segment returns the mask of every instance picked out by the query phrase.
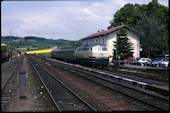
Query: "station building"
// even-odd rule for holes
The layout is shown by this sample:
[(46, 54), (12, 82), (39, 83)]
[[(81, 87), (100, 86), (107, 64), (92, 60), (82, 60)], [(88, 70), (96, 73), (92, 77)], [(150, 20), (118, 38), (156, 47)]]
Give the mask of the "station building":
[(82, 41), (82, 46), (88, 45), (92, 45), (96, 44), (108, 46), (107, 47), (110, 52), (110, 55), (111, 57), (109, 61), (111, 62), (113, 57), (114, 42), (116, 41), (117, 34), (116, 34), (121, 28), (125, 28), (125, 29), (127, 32), (127, 36), (131, 44), (132, 42), (133, 46), (133, 57), (136, 58), (140, 57), (140, 41), (138, 33), (136, 30), (126, 25), (120, 25), (122, 26), (118, 26), (107, 30), (103, 30), (99, 31), (98, 32), (85, 37), (81, 39)]

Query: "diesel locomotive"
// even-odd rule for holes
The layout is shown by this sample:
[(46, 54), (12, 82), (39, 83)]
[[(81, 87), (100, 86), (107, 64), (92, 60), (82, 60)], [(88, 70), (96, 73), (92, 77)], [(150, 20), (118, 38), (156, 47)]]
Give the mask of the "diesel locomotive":
[(109, 54), (110, 56), (108, 49), (107, 50), (106, 46), (98, 45), (88, 45), (90, 46), (85, 46), (73, 47), (58, 49), (52, 50), (51, 55), (52, 58), (65, 61), (70, 62), (72, 62), (84, 65), (93, 66), (98, 67), (96, 66), (106, 67), (109, 63)]

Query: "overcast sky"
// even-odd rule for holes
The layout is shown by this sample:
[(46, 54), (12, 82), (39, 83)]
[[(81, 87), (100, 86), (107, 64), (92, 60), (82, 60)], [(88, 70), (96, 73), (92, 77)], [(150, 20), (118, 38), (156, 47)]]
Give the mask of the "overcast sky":
[[(93, 33), (95, 33), (99, 30), (103, 29), (106, 30), (109, 25), (109, 21), (114, 18), (113, 17), (117, 10), (118, 10), (126, 4), (128, 3), (135, 4), (135, 3), (140, 4), (147, 4), (153, 0), (91, 0), (77, 1), (79, 0), (71, 1), (66, 0), (62, 1), (1, 1), (1, 36), (10, 36), (10, 31), (13, 36), (25, 37), (26, 36), (34, 36), (41, 37), (49, 39), (61, 39), (74, 40), (78, 40)], [(168, 7), (168, 0), (158, 0), (159, 3), (163, 5)]]

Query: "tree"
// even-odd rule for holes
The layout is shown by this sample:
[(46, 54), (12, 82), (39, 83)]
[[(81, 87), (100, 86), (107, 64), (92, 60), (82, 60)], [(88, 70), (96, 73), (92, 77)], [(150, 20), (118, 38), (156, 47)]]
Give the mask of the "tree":
[(136, 4), (134, 5), (129, 3), (127, 4), (115, 13), (113, 18), (114, 19), (110, 20), (110, 26), (107, 28), (109, 29), (113, 27), (121, 25), (121, 23), (122, 21), (125, 25), (132, 26), (137, 24), (137, 20), (141, 19), (140, 18), (140, 15), (144, 14), (151, 15), (152, 15), (167, 27), (169, 20), (168, 22), (169, 18), (168, 7), (164, 6), (160, 4), (159, 4), (157, 0), (153, 0), (153, 1), (148, 4), (149, 5), (141, 4), (143, 5)]
[[(118, 33), (117, 31), (117, 39), (114, 43), (113, 45), (115, 49), (113, 49), (113, 55), (115, 60), (116, 58), (116, 46), (117, 48), (117, 55), (121, 57), (120, 58), (121, 60), (126, 59), (133, 56), (133, 51), (132, 53), (133, 48), (132, 47), (132, 43), (130, 43), (128, 38), (127, 35), (127, 31), (123, 28), (122, 27)], [(117, 47), (116, 45), (117, 43)]]
[(77, 47), (82, 45), (82, 41), (77, 41), (74, 43), (74, 47)]
[(142, 50), (143, 48), (142, 55), (142, 56), (151, 58), (156, 57), (156, 53), (157, 54), (161, 55), (160, 54), (164, 53), (165, 49), (163, 45), (167, 42), (164, 41), (166, 41), (165, 34), (166, 36), (166, 31), (163, 25), (158, 19), (155, 19), (153, 15), (152, 15), (142, 14), (144, 15), (140, 15), (140, 17), (141, 19), (137, 21), (137, 25), (135, 26), (133, 26), (136, 30), (140, 32), (141, 44)]
[(122, 21), (125, 25), (126, 25), (130, 26), (135, 29), (141, 33), (141, 37), (140, 40), (142, 47), (143, 50), (141, 54), (142, 57), (150, 57), (152, 58), (161, 55), (165, 54), (169, 54), (169, 30), (168, 26), (169, 20), (169, 12), (168, 7), (159, 4), (157, 0), (151, 0), (153, 1), (148, 4), (141, 4), (143, 5), (135, 4), (136, 5), (131, 4), (127, 4), (115, 13), (113, 18), (110, 22), (110, 26), (107, 28), (109, 29), (116, 26), (119, 26)]
[(62, 46), (61, 48), (72, 47), (71, 43), (69, 41), (65, 41)]
[(109, 29), (113, 27), (121, 25), (121, 21), (122, 22), (125, 24), (130, 26), (136, 24), (136, 20), (138, 19), (139, 9), (141, 6), (138, 4), (132, 5), (134, 4), (126, 4), (126, 5), (115, 13), (113, 18), (114, 19), (110, 20), (110, 26), (107, 28)]

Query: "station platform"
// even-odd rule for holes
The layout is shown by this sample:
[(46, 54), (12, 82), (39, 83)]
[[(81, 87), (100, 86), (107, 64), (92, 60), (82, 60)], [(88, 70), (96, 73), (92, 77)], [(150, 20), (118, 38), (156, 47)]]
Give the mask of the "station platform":
[[(127, 63), (128, 64), (120, 65), (118, 66), (121, 67), (125, 67), (129, 68), (142, 69), (170, 69), (168, 68), (158, 67), (144, 66), (138, 65), (134, 65)], [(114, 66), (114, 63), (110, 62), (109, 64), (110, 66)]]

